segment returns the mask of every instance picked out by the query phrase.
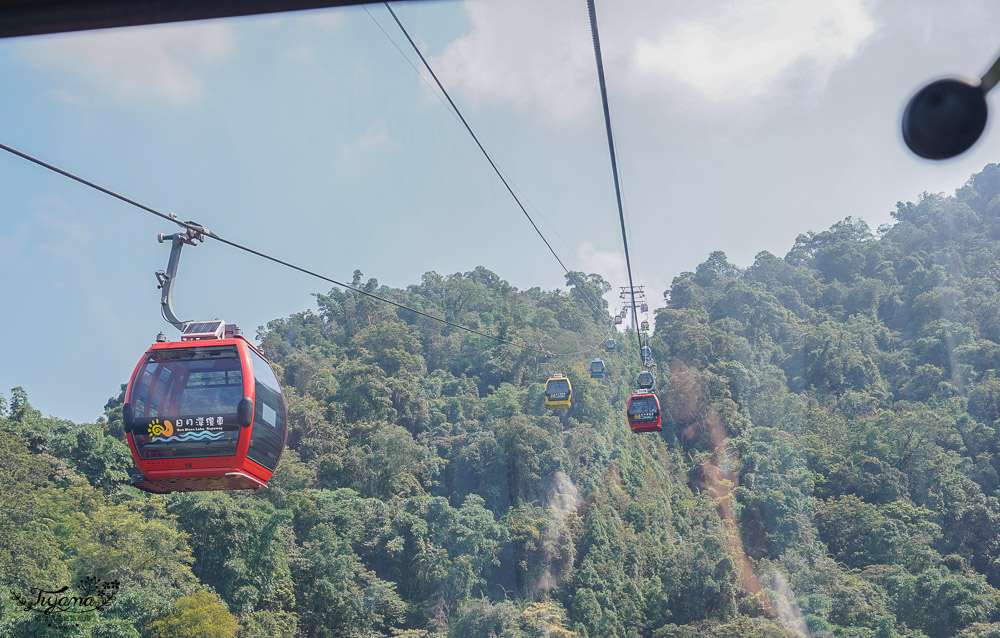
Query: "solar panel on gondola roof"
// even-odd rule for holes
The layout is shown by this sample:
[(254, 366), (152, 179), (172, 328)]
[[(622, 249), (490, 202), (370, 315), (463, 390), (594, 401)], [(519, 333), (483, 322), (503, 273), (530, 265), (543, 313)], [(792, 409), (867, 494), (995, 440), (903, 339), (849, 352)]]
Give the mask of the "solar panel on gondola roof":
[(204, 339), (211, 338), (221, 338), (225, 330), (225, 321), (221, 320), (216, 320), (212, 321), (201, 321), (193, 322), (186, 326), (182, 333), (182, 340)]

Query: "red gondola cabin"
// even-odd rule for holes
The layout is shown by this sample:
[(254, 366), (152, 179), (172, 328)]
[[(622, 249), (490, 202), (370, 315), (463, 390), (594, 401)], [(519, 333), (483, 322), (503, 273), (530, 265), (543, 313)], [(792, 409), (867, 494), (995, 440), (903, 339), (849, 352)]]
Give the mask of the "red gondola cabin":
[(139, 472), (130, 479), (133, 486), (154, 493), (186, 491), (256, 489), (264, 486), (277, 466), (284, 448), (287, 428), (287, 413), (280, 386), (269, 364), (257, 349), (245, 339), (235, 325), (215, 321), (193, 323), (185, 328), (181, 342), (158, 341), (149, 348), (135, 368), (126, 393), (123, 417), (128, 443)]
[(653, 431), (657, 432), (662, 431), (660, 407), (657, 396), (651, 393), (639, 393), (631, 396), (627, 405), (627, 414), (630, 426), (633, 433)]

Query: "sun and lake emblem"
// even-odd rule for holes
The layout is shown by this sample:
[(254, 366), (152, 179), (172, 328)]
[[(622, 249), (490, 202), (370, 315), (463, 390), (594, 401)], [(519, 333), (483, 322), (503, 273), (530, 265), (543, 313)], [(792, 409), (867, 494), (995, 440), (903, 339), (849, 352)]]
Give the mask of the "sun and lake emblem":
[(169, 420), (165, 420), (161, 425), (158, 418), (154, 418), (148, 427), (149, 436), (153, 439), (158, 437), (163, 438), (167, 438), (173, 435), (173, 425)]

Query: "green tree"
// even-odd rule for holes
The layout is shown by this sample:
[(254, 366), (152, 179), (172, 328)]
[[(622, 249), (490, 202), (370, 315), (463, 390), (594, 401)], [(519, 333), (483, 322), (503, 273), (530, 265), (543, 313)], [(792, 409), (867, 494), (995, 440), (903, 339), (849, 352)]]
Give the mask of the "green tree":
[(239, 629), (238, 622), (218, 596), (206, 590), (199, 590), (193, 594), (179, 598), (172, 606), (169, 613), (153, 622), (148, 628), (154, 638), (173, 638), (179, 636), (190, 638), (235, 638)]

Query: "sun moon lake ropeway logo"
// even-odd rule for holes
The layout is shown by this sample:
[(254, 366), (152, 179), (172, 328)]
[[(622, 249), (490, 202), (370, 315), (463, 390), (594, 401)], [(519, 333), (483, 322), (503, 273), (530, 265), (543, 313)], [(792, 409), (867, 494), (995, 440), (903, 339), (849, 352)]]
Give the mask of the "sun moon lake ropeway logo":
[(162, 424), (155, 417), (148, 427), (148, 432), (150, 437), (155, 440), (157, 437), (164, 438), (168, 438), (173, 435), (173, 425), (169, 420), (165, 420)]

